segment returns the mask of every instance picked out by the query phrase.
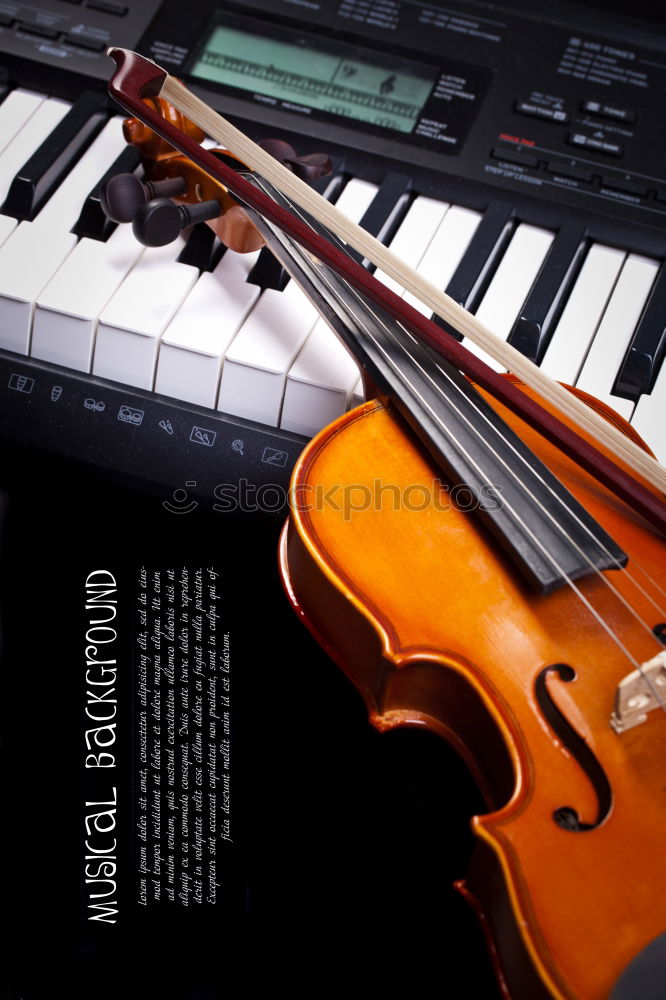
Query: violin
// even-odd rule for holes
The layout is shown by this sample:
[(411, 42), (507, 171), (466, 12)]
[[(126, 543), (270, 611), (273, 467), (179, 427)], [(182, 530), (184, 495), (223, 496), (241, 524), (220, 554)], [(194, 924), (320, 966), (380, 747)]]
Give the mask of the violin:
[[(250, 217), (362, 362), (382, 395), (333, 422), (306, 446), (293, 474), (291, 515), (281, 538), (280, 568), (292, 608), (362, 693), (372, 723), (382, 731), (404, 726), (428, 728), (450, 742), (467, 762), (484, 795), (489, 812), (471, 820), (479, 844), (469, 875), (457, 886), (475, 908), (484, 929), (504, 997), (566, 1000), (653, 1000), (666, 979), (666, 872), (660, 847), (666, 816), (666, 789), (661, 772), (666, 756), (666, 565), (662, 489), (644, 478), (641, 485), (655, 504), (652, 524), (523, 418), (477, 389), (427, 343), (394, 304), (357, 275), (353, 284), (332, 268), (343, 248), (320, 244), (321, 226), (309, 220), (316, 257), (289, 241), (299, 226), (287, 219), (288, 236), (277, 234), (287, 208), (278, 193), (265, 189), (278, 207)], [(128, 53), (113, 52), (120, 67), (110, 87), (115, 97), (139, 116), (145, 94), (164, 89), (164, 73), (153, 65), (139, 66), (140, 86), (127, 77)], [(631, 428), (608, 408), (586, 398), (583, 406), (595, 410), (636, 448), (641, 446)], [(620, 462), (622, 476), (637, 476), (611, 446), (579, 428), (585, 443)], [(513, 395), (534, 401), (535, 391), (504, 375)]]

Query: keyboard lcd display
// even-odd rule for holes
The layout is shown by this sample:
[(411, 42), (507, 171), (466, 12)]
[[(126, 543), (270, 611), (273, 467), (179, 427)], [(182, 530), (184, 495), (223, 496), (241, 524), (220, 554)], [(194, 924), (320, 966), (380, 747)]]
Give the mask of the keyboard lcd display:
[(419, 74), (416, 67), (405, 68), (373, 61), (355, 53), (353, 57), (313, 48), (309, 39), (301, 44), (290, 43), (228, 27), (216, 27), (211, 33), (191, 70), (192, 74), (228, 86), (251, 91), (294, 105), (298, 105), (405, 133), (411, 132), (434, 84), (435, 74)]

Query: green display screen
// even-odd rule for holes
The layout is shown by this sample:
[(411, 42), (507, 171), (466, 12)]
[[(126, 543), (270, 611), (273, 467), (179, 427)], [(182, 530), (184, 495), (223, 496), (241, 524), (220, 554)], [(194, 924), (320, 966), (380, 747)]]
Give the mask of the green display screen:
[(364, 58), (351, 58), (226, 27), (217, 27), (212, 31), (190, 72), (194, 75), (216, 82), (304, 106), (402, 132), (410, 132), (431, 90), (434, 77), (374, 64)]

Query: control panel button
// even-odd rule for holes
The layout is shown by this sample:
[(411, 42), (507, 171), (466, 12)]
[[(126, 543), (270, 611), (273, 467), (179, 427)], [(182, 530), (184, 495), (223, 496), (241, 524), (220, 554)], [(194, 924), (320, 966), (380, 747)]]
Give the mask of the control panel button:
[(106, 42), (100, 39), (80, 34), (74, 34), (72, 33), (65, 36), (65, 42), (78, 47), (93, 51), (100, 51), (106, 48)]
[(552, 174), (558, 175), (570, 179), (588, 182), (592, 180), (593, 175), (591, 171), (575, 164), (559, 163), (556, 161), (552, 161), (547, 164), (547, 171)]
[(642, 197), (646, 197), (648, 193), (648, 189), (643, 185), (634, 182), (630, 180), (608, 176), (602, 176), (601, 180), (602, 186), (612, 190)]
[(624, 147), (618, 144), (610, 142), (578, 133), (570, 133), (567, 137), (567, 142), (571, 145), (580, 148), (601, 152), (605, 154), (619, 157), (623, 155), (624, 151)]
[(496, 147), (491, 150), (491, 156), (496, 159), (500, 159), (512, 164), (516, 164), (528, 167), (535, 168), (538, 166), (538, 158), (528, 153), (523, 153), (518, 149), (504, 149)]
[(19, 25), (20, 30), (28, 34), (48, 39), (57, 39), (60, 33), (57, 29), (47, 27), (42, 25), (31, 23), (20, 22)]
[(583, 111), (604, 118), (629, 124), (633, 124), (637, 121), (637, 117), (636, 113), (627, 109), (621, 108), (591, 100), (583, 101), (581, 106)]
[(113, 2), (113, 0), (88, 0), (87, 6), (92, 9), (118, 16), (123, 16), (127, 13), (128, 7), (124, 4)]
[(569, 116), (562, 109), (543, 106), (526, 102), (516, 102), (514, 108), (516, 112), (528, 116), (556, 122), (562, 124), (567, 124), (569, 120)]

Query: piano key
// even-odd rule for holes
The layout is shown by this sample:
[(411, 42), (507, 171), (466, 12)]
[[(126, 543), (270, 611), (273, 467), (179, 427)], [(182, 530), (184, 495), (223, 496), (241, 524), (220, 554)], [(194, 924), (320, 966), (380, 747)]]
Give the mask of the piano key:
[[(360, 226), (383, 243), (387, 243), (396, 229), (398, 221), (406, 206), (411, 188), (411, 180), (406, 176), (395, 173), (390, 173), (384, 178), (370, 204), (359, 222)], [(354, 250), (350, 255), (358, 261), (361, 261), (361, 254)]]
[[(44, 137), (44, 141), (21, 167), (13, 181), (2, 210), (20, 219), (33, 219), (52, 191), (57, 187), (95, 135), (99, 132), (107, 117), (106, 111), (107, 103), (104, 94), (84, 91), (64, 117)], [(33, 122), (52, 101), (47, 101), (42, 105), (29, 124)]]
[[(422, 196), (418, 196), (408, 210), (389, 246), (390, 251), (412, 269), (416, 268), (426, 251), (448, 207), (448, 203)], [(403, 288), (397, 281), (378, 269), (374, 276), (397, 294), (403, 294)]]
[(93, 374), (144, 389), (153, 388), (160, 337), (199, 276), (197, 269), (189, 265), (177, 263), (176, 258), (183, 246), (182, 237), (165, 247), (146, 249), (136, 265), (129, 273), (100, 314), (93, 360)]
[(220, 410), (273, 426), (278, 427), (286, 374), (316, 321), (317, 313), (298, 285), (291, 281), (283, 292), (267, 289), (251, 312), (228, 350), (223, 364), (218, 406)]
[[(458, 206), (452, 206), (446, 212), (416, 269), (418, 273), (439, 288), (443, 288), (447, 286), (467, 249), (482, 217), (481, 213)], [(411, 293), (406, 293), (405, 300), (424, 315), (430, 316), (432, 310)]]
[(645, 441), (660, 462), (666, 466), (666, 365), (662, 365), (661, 369), (650, 394), (642, 394), (636, 405), (631, 421), (632, 426)]
[(634, 406), (633, 402), (613, 395), (612, 389), (620, 363), (652, 289), (659, 267), (659, 261), (631, 253), (625, 262), (576, 383), (577, 387), (587, 392), (609, 405), (628, 420), (631, 416)]
[(14, 138), (45, 99), (45, 96), (22, 88), (17, 88), (10, 93), (0, 105), (0, 152), (4, 149)]
[(26, 162), (31, 159), (33, 154), (52, 133), (59, 123), (66, 115), (71, 105), (67, 103), (53, 98), (42, 102), (34, 113), (0, 155), (0, 212), (18, 218), (18, 214), (12, 210), (11, 200), (8, 196), (19, 172)]
[(4, 243), (7, 238), (16, 227), (17, 223), (16, 220), (8, 216), (0, 215), (0, 247)]
[(220, 243), (212, 229), (205, 222), (194, 225), (187, 238), (184, 247), (178, 258), (178, 262), (191, 265), (202, 271), (211, 272), (219, 261), (224, 251), (224, 247)]
[(637, 402), (642, 394), (651, 392), (666, 353), (666, 266), (662, 265), (662, 269), (656, 280), (655, 286), (624, 358), (621, 363), (613, 393), (624, 398)]
[(259, 296), (261, 290), (251, 283), (229, 280), (230, 268), (221, 266), (234, 251), (228, 251), (214, 272), (202, 274), (165, 331), (160, 347), (154, 391), (215, 409), (217, 399), (223, 358), (232, 340)]
[(135, 146), (126, 145), (94, 187), (87, 196), (85, 200), (79, 216), (71, 231), (80, 237), (88, 237), (98, 240), (106, 240), (117, 224), (108, 219), (101, 206), (101, 191), (108, 180), (118, 174), (135, 172), (140, 162), (140, 155)]
[(496, 201), (491, 203), (480, 221), (465, 253), (453, 276), (445, 289), (446, 293), (458, 303), (469, 310), (473, 311), (482, 295), (495, 263), (506, 246), (512, 229), (514, 211), (511, 205)]
[(44, 287), (74, 247), (77, 238), (68, 230), (77, 216), (86, 194), (116, 155), (123, 141), (118, 118), (105, 127), (34, 221), (20, 223), (0, 248), (0, 346), (24, 354), (28, 354), (34, 303)]
[(548, 254), (546, 261), (533, 286), (508, 337), (508, 342), (535, 363), (540, 364), (547, 347), (551, 331), (559, 316), (560, 308), (568, 295), (586, 247), (586, 227), (577, 223), (568, 223), (558, 232)]
[(78, 218), (84, 203), (91, 189), (97, 185), (109, 166), (126, 146), (122, 131), (120, 118), (113, 118), (107, 123), (58, 188), (37, 215), (34, 221), (41, 226), (70, 231)]
[[(555, 235), (550, 231), (524, 223), (517, 227), (476, 312), (476, 318), (499, 339), (506, 340), (523, 303), (539, 272)], [(462, 343), (473, 353), (480, 357), (496, 371), (503, 371), (504, 367), (491, 358), (485, 351), (467, 339)]]
[(119, 227), (107, 243), (82, 238), (37, 299), (33, 323), (31, 356), (82, 372), (90, 372), (98, 319), (100, 314), (144, 249), (136, 240), (129, 226)]
[(574, 384), (586, 356), (590, 344), (611, 294), (626, 255), (623, 251), (601, 244), (592, 244), (552, 337), (541, 367), (552, 378), (570, 384)]
[(284, 429), (312, 437), (346, 410), (355, 385), (359, 377), (359, 368), (345, 347), (326, 323), (319, 319), (289, 371), (285, 388), (280, 426)]

